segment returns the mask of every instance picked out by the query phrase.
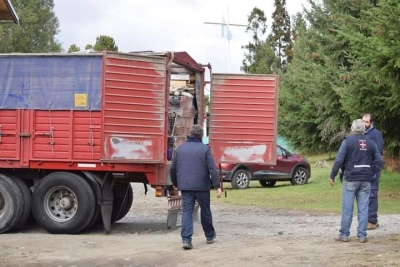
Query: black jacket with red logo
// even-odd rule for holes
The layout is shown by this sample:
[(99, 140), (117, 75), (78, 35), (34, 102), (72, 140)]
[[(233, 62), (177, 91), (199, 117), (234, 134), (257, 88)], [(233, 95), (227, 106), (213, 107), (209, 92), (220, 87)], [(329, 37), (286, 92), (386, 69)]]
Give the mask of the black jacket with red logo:
[(382, 162), (382, 158), (379, 150), (375, 142), (371, 140), (362, 134), (355, 134), (347, 137), (342, 143), (337, 154), (331, 173), (330, 178), (334, 179), (338, 172), (341, 166), (345, 166), (345, 172), (344, 176), (346, 181), (371, 181), (378, 170), (380, 170)]

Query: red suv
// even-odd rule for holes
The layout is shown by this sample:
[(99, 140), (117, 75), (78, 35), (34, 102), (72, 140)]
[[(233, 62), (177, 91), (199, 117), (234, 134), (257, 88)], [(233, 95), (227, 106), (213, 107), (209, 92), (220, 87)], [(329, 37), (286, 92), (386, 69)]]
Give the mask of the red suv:
[(277, 152), (276, 165), (243, 164), (221, 164), (222, 177), (224, 182), (231, 182), (233, 188), (238, 189), (243, 189), (249, 187), (250, 181), (253, 180), (259, 180), (259, 183), (264, 187), (273, 187), (277, 181), (289, 181), (294, 185), (306, 184), (311, 174), (311, 170), (310, 165), (307, 159), (299, 155), (292, 153), (278, 145), (277, 148)]

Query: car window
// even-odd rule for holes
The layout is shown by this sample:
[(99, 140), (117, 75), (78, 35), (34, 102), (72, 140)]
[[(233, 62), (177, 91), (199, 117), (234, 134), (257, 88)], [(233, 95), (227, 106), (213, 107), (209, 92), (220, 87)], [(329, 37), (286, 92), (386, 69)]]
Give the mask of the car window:
[(277, 147), (277, 150), (276, 155), (279, 156), (283, 156), (284, 154), (281, 148), (279, 147)]

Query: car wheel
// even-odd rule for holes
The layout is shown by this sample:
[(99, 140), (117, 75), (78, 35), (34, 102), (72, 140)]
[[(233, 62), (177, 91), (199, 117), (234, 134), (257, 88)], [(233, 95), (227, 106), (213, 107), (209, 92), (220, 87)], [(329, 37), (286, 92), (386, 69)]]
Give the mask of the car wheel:
[(276, 181), (268, 181), (260, 180), (259, 182), (262, 187), (273, 187), (276, 183)]
[(232, 187), (236, 189), (244, 189), (249, 187), (250, 182), (251, 178), (251, 174), (249, 171), (242, 169), (238, 169), (233, 175), (231, 181)]
[(297, 167), (293, 173), (291, 181), (292, 186), (293, 185), (299, 185), (306, 184), (308, 181), (309, 175), (309, 171), (303, 167)]

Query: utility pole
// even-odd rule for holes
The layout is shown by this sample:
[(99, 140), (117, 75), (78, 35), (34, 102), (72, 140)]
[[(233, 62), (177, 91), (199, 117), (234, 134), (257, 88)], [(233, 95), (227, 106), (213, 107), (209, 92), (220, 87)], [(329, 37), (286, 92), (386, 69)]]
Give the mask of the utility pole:
[(228, 41), (228, 72), (230, 72), (230, 40), (232, 39), (232, 35), (230, 31), (230, 26), (239, 27), (248, 27), (248, 25), (238, 24), (233, 23), (229, 23), (229, 8), (228, 11), (228, 22), (225, 22), (225, 19), (223, 15), (223, 19), (222, 23), (212, 22), (204, 22), (204, 24), (221, 26), (222, 32), (222, 37), (225, 37), (224, 31), (225, 27), (227, 31), (226, 36), (226, 37)]

